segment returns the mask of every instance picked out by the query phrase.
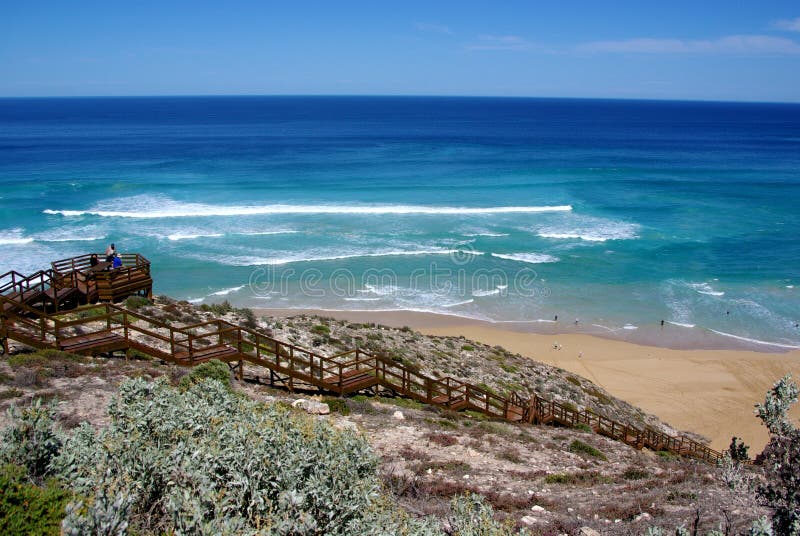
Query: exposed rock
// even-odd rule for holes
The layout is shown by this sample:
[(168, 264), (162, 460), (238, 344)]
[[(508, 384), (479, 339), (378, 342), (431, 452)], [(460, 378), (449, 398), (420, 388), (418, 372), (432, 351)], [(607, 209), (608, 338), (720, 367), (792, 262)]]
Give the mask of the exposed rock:
[(534, 505), (531, 509), (532, 511), (537, 512), (545, 512), (546, 510), (545, 508), (539, 505)]
[(405, 418), (404, 414), (401, 411), (397, 410), (393, 413), (392, 417), (396, 420), (404, 420)]
[(297, 399), (292, 404), (293, 407), (305, 410), (308, 414), (321, 415), (326, 415), (330, 414), (330, 407), (326, 403), (313, 400), (303, 399)]
[(601, 536), (599, 532), (594, 529), (590, 527), (585, 526), (580, 528), (578, 532), (578, 536)]

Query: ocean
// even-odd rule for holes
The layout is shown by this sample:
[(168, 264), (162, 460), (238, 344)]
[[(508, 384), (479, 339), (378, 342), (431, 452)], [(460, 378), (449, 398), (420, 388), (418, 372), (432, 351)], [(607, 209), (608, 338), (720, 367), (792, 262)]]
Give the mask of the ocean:
[(229, 301), (240, 307), (426, 311), (498, 322), (560, 327), (621, 334), (669, 329), (670, 339), (713, 336), (778, 349), (800, 346), (800, 104), (496, 98), (349, 97), (0, 98), (0, 272), (42, 270), (52, 260), (103, 250), (113, 241), (121, 252), (139, 252), (151, 260), (156, 292), (196, 302)]

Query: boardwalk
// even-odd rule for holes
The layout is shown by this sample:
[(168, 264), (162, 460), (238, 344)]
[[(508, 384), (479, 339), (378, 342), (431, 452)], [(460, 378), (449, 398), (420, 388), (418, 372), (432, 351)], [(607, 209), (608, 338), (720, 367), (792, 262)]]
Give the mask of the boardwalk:
[[(257, 330), (249, 329), (218, 319), (192, 325), (176, 327), (149, 316), (108, 302), (97, 305), (72, 305), (85, 300), (90, 287), (80, 287), (78, 278), (72, 275), (70, 281), (77, 281), (73, 300), (30, 298), (30, 288), (42, 293), (61, 285), (61, 290), (69, 289), (62, 277), (82, 271), (79, 262), (68, 266), (55, 263), (48, 284), (42, 274), (26, 277), (13, 271), (0, 277), (0, 282), (11, 281), (1, 287), (0, 337), (6, 352), (9, 338), (39, 349), (51, 348), (86, 355), (136, 351), (175, 364), (189, 367), (215, 359), (228, 363), (240, 379), (244, 378), (245, 366), (261, 372), (265, 382), (291, 390), (310, 388), (339, 395), (378, 390), (456, 411), (473, 410), (492, 418), (515, 422), (550, 424), (573, 427), (584, 425), (601, 434), (635, 447), (663, 450), (713, 463), (721, 459), (721, 453), (689, 438), (669, 435), (649, 427), (637, 428), (596, 414), (588, 410), (579, 410), (538, 396), (513, 393), (503, 396), (450, 377), (432, 378), (387, 358), (356, 348), (329, 357), (271, 337)], [(125, 275), (125, 284), (134, 278)], [(139, 291), (149, 293), (149, 287)]]

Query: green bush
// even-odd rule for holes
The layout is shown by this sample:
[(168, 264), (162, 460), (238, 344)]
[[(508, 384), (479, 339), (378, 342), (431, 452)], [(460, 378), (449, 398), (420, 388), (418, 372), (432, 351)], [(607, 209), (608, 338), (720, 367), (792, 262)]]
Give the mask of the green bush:
[(128, 509), (132, 528), (143, 531), (173, 527), (175, 533), (215, 534), (253, 533), (257, 527), (271, 527), (275, 534), (355, 534), (352, 528), (363, 524), (366, 516), (395, 517), (391, 512), (378, 513), (379, 483), (376, 474), (377, 461), (365, 440), (351, 433), (336, 430), (325, 423), (272, 406), (266, 406), (235, 396), (217, 382), (206, 382), (181, 392), (162, 382), (125, 381), (109, 409), (111, 423), (107, 429), (97, 432), (86, 426), (79, 427), (64, 447), (64, 452), (56, 465), (63, 479), (74, 483), (78, 492), (88, 496), (96, 490), (106, 490), (105, 500), (72, 506), (68, 525), (77, 531), (92, 519), (119, 522), (119, 511)]
[(594, 447), (583, 442), (579, 440), (575, 439), (571, 443), (568, 448), (569, 452), (580, 454), (585, 454), (602, 460), (607, 462), (607, 457), (600, 451)]
[(220, 303), (208, 304), (203, 304), (199, 306), (202, 311), (211, 312), (220, 316), (234, 311), (233, 306), (226, 300)]
[(129, 309), (137, 310), (145, 306), (149, 306), (154, 305), (152, 301), (145, 297), (130, 295), (124, 302), (124, 306)]
[(182, 378), (179, 385), (184, 390), (207, 379), (215, 380), (219, 382), (228, 389), (230, 389), (231, 379), (231, 375), (230, 370), (227, 364), (216, 359), (212, 359), (193, 368), (190, 373)]
[(239, 308), (234, 311), (244, 317), (244, 320), (240, 324), (244, 327), (253, 330), (258, 328), (257, 316), (253, 310), (249, 308)]
[(25, 467), (30, 476), (36, 478), (44, 477), (50, 473), (50, 463), (60, 451), (62, 444), (62, 440), (55, 428), (54, 418), (56, 414), (55, 403), (43, 404), (40, 399), (35, 399), (30, 406), (21, 410), (12, 405), (8, 412), (12, 425), (4, 429), (0, 437), (0, 463), (17, 465)]
[(65, 505), (71, 495), (54, 480), (48, 480), (42, 488), (29, 483), (25, 467), (9, 464), (0, 467), (0, 534), (11, 536), (44, 535), (60, 535), (61, 521), (65, 514)]
[(454, 497), (451, 502), (451, 509), (452, 515), (450, 520), (451, 534), (459, 536), (503, 536), (515, 534), (513, 521), (499, 522), (494, 520), (492, 508), (481, 495), (469, 494)]
[(321, 324), (317, 324), (311, 328), (311, 331), (316, 334), (323, 335), (329, 335), (330, 333), (330, 329), (327, 325)]

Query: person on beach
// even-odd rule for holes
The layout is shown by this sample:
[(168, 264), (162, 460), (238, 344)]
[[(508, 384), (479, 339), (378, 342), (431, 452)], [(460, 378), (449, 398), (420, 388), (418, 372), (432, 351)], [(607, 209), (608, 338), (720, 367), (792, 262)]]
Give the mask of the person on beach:
[(105, 252), (106, 258), (106, 262), (113, 262), (117, 252), (116, 251), (115, 244), (111, 243), (109, 247), (107, 248)]

